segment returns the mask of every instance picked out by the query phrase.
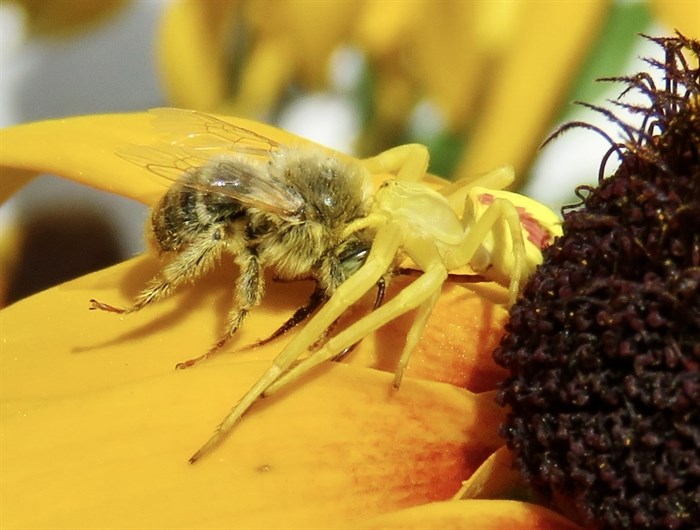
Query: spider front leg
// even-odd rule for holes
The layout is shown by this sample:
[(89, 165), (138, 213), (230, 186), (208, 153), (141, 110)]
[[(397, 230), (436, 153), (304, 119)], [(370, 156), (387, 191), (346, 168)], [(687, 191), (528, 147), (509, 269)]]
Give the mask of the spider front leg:
[(442, 264), (437, 263), (388, 302), (332, 338), (320, 349), (313, 353), (282, 376), (264, 392), (265, 397), (270, 395), (297, 379), (317, 365), (334, 357), (341, 351), (407, 312), (419, 308), (409, 332), (395, 373), (394, 388), (399, 387), (411, 354), (415, 348), (441, 291), (442, 286), (447, 276), (447, 271)]
[(521, 285), (542, 261), (542, 250), (550, 244), (554, 239), (562, 234), (561, 219), (547, 207), (526, 196), (511, 192), (478, 187), (474, 187), (467, 193), (462, 221), (465, 231), (465, 235), (459, 254), (460, 265), (471, 264), (474, 269), (491, 275), (492, 279), (509, 286), (509, 300), (511, 304), (515, 301)]
[(418, 181), (422, 179), (427, 171), (429, 159), (429, 154), (428, 150), (424, 145), (418, 144), (405, 144), (387, 150), (373, 157), (365, 159), (361, 161), (362, 165), (372, 174), (391, 173), (395, 174), (398, 180), (413, 181)]
[(326, 304), (320, 309), (278, 355), (273, 361), (272, 365), (229, 412), (224, 418), (208, 441), (189, 459), (190, 463), (197, 461), (202, 455), (219, 442), (241, 417), (264, 393), (293, 364), (340, 315), (373, 287), (392, 265), (401, 243), (402, 235), (402, 227), (396, 222), (379, 227), (372, 247), (365, 263), (359, 270), (338, 287)]
[[(509, 304), (513, 304), (517, 297), (522, 279), (527, 276), (530, 268), (525, 259), (525, 243), (520, 215), (514, 204), (505, 198), (495, 198), (491, 195), (490, 204), (477, 216), (469, 203), (465, 209), (465, 235), (459, 250), (460, 260), (463, 264), (471, 264), (475, 269), (485, 271), (493, 266), (499, 277), (509, 278)], [(475, 262), (475, 258), (480, 249), (484, 250), (487, 255), (482, 263)], [(474, 200), (475, 193), (471, 192), (467, 200)], [(500, 224), (505, 224), (506, 230), (502, 230)]]

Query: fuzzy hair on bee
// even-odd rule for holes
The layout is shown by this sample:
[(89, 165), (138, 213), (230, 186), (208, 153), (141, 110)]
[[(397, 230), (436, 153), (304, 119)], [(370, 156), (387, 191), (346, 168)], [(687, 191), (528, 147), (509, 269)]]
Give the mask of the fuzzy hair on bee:
[[(132, 145), (118, 155), (174, 182), (151, 212), (149, 238), (154, 251), (172, 257), (160, 274), (140, 294), (132, 307), (118, 308), (92, 300), (92, 308), (121, 313), (134, 312), (168, 295), (180, 284), (194, 280), (214, 265), (223, 253), (230, 253), (241, 270), (235, 289), (235, 305), (227, 319), (226, 332), (214, 346), (203, 355), (177, 364), (182, 369), (216, 353), (233, 337), (253, 307), (259, 304), (264, 293), (264, 268), (271, 267), (279, 280), (313, 279), (324, 300), (351, 274), (359, 267), (372, 242), (361, 232), (346, 238), (343, 233), (347, 224), (367, 214), (371, 191), (368, 172), (361, 166), (327, 154), (322, 150), (299, 146), (282, 146), (253, 132), (199, 113), (169, 109), (155, 109), (155, 127), (164, 129), (176, 119), (188, 128), (188, 136), (174, 145), (153, 147)], [(209, 157), (208, 152), (218, 146), (217, 134), (229, 139), (230, 152)], [(255, 140), (259, 146), (240, 147), (239, 140)], [(320, 302), (311, 302), (307, 314), (318, 306)], [(198, 145), (191, 145), (193, 137), (199, 141)]]
[[(195, 172), (189, 173), (169, 190), (154, 210), (151, 220), (153, 234), (160, 251), (178, 253), (191, 246), (213, 241), (213, 252), (228, 251), (243, 260), (249, 259), (274, 267), (278, 277), (287, 281), (303, 277), (318, 269), (316, 277), (323, 289), (331, 291), (345, 279), (338, 257), (351, 243), (360, 243), (360, 239), (342, 240), (342, 232), (346, 224), (366, 215), (369, 188), (365, 173), (334, 158), (322, 157), (317, 153), (292, 148), (274, 153), (268, 163), (252, 162), (224, 156), (212, 161)], [(307, 175), (315, 175), (312, 181)], [(237, 199), (245, 194), (245, 200)]]
[[(272, 394), (318, 364), (341, 355), (376, 329), (412, 310), (417, 310), (395, 373), (394, 388), (398, 388), (409, 359), (421, 335), (444, 282), (452, 272), (466, 267), (509, 288), (509, 303), (514, 302), (522, 284), (542, 260), (541, 250), (561, 234), (560, 217), (532, 199), (504, 190), (514, 179), (512, 169), (505, 167), (480, 176), (462, 179), (437, 190), (425, 183), (429, 156), (426, 147), (416, 144), (398, 146), (361, 161), (311, 145), (282, 145), (253, 131), (200, 112), (175, 109), (153, 109), (155, 129), (169, 141), (161, 146), (132, 146), (118, 155), (168, 180), (172, 184), (151, 214), (151, 233), (155, 249), (170, 259), (129, 308), (118, 308), (92, 299), (90, 308), (130, 314), (166, 296), (184, 282), (193, 281), (212, 266), (224, 252), (232, 255), (240, 270), (234, 290), (235, 299), (222, 336), (206, 353), (177, 365), (186, 368), (224, 349), (249, 314), (264, 298), (264, 270), (268, 268), (281, 280), (312, 279), (317, 286), (309, 301), (263, 343), (307, 320), (272, 362), (271, 366), (225, 416), (213, 435), (189, 460), (193, 462), (218, 443), (260, 397)], [(381, 286), (406, 259), (419, 271), (415, 280), (381, 306), (383, 288), (379, 289), (374, 309), (337, 334), (330, 333), (336, 320), (375, 286)], [(377, 173), (394, 175), (374, 190), (370, 178)]]

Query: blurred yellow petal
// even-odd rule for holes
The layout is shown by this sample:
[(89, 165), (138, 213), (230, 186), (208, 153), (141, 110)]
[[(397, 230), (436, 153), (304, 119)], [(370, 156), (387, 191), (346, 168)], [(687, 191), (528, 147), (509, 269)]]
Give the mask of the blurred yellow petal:
[(528, 3), (521, 13), (517, 35), (511, 42), (510, 51), (498, 60), (504, 62), (496, 68), (494, 76), (477, 82), (485, 83), (487, 87), (480, 102), (480, 112), (466, 151), (455, 172), (455, 178), (480, 173), (503, 164), (514, 165), (516, 178), (523, 178), (530, 162), (556, 114), (559, 102), (569, 93), (569, 84), (577, 72), (579, 66), (596, 37), (608, 8), (608, 2), (596, 0), (562, 2), (538, 1)]
[(700, 39), (700, 3), (696, 0), (652, 0), (651, 5), (652, 9), (657, 17), (671, 29), (680, 31), (684, 35), (689, 38)]
[(24, 10), (28, 32), (33, 35), (64, 35), (88, 28), (102, 21), (115, 14), (127, 4), (128, 0), (104, 0), (97, 2), (93, 0), (12, 0), (16, 4), (21, 5)]
[(293, 78), (306, 88), (317, 89), (324, 85), (327, 80), (330, 55), (335, 49), (345, 42), (356, 18), (359, 4), (354, 0), (338, 0), (331, 2), (319, 2), (315, 0), (297, 0), (293, 2), (279, 2), (275, 0), (257, 0), (250, 3), (248, 11), (248, 21), (259, 34), (259, 40), (282, 40), (286, 45), (288, 54), (293, 57), (294, 73)]
[(165, 9), (158, 37), (158, 55), (161, 71), (163, 87), (169, 102), (175, 106), (205, 110), (215, 110), (228, 95), (231, 58), (229, 54), (235, 37), (233, 33), (239, 4), (231, 0), (175, 0)]
[(235, 95), (228, 95), (226, 101), (220, 101), (219, 105), (223, 112), (254, 117), (263, 116), (275, 107), (294, 72), (294, 58), (288, 42), (283, 38), (272, 38), (257, 43), (246, 58), (246, 64), (240, 73), (239, 88)]
[(357, 10), (357, 3), (351, 0), (320, 3), (312, 0), (281, 3), (267, 0), (255, 0), (242, 5), (236, 2), (212, 0), (205, 1), (179, 0), (167, 8), (162, 24), (159, 42), (159, 53), (164, 84), (170, 103), (183, 107), (231, 112), (256, 117), (273, 110), (289, 83), (295, 81), (307, 88), (317, 88), (326, 82), (330, 55), (346, 38)]
[(362, 7), (354, 32), (355, 41), (373, 57), (382, 57), (392, 54), (396, 54), (416, 32), (420, 25), (426, 10), (430, 7), (430, 2), (423, 0), (418, 0), (410, 2), (397, 2), (381, 0), (373, 2), (366, 2)]
[(447, 128), (451, 131), (463, 130), (474, 117), (475, 105), (488, 89), (494, 65), (498, 65), (503, 54), (507, 53), (521, 17), (521, 11), (529, 8), (525, 4), (514, 2), (457, 2), (449, 5), (450, 9), (427, 9), (420, 26), (416, 41), (411, 49), (410, 74), (418, 80), (426, 97), (437, 104), (445, 118)]
[(490, 530), (582, 530), (582, 528), (558, 514), (541, 506), (516, 501), (500, 500), (461, 500), (435, 503), (419, 506), (380, 516), (371, 521), (354, 526), (354, 528), (365, 530), (382, 529), (422, 530), (428, 528), (438, 528), (442, 530), (462, 530), (467, 529)]

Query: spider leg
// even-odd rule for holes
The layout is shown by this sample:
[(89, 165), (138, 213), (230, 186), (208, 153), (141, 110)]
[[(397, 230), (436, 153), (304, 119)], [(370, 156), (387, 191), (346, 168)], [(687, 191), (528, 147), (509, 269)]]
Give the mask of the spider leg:
[[(378, 280), (377, 285), (377, 295), (375, 301), (373, 305), (372, 310), (373, 311), (379, 308), (383, 302), (386, 290), (386, 279), (383, 277)], [(350, 346), (345, 348), (337, 354), (331, 359), (334, 361), (340, 361), (358, 345), (359, 341)]]
[(229, 412), (224, 418), (208, 441), (189, 459), (190, 463), (194, 463), (206, 452), (221, 441), (227, 432), (231, 430), (241, 417), (263, 394), (314, 342), (348, 307), (356, 302), (390, 269), (403, 238), (403, 227), (398, 223), (390, 223), (379, 228), (365, 264), (354, 274), (338, 287), (329, 300), (292, 339), (273, 361), (272, 365)]
[[(476, 274), (449, 273), (445, 281), (445, 282), (461, 284), (478, 283), (486, 282), (488, 280), (482, 275)], [(404, 267), (400, 267), (393, 270), (394, 275), (408, 276), (417, 277), (423, 274), (423, 271), (416, 269)]]
[(418, 313), (410, 330), (395, 375), (394, 386), (398, 388), (406, 365), (420, 337), (447, 275), (447, 271), (441, 261), (435, 260), (425, 273), (404, 289), (388, 302), (329, 340), (323, 347), (305, 359), (283, 375), (264, 392), (266, 396), (272, 394), (322, 362), (332, 358), (339, 352), (355, 343), (382, 326), (412, 309), (419, 308)]
[(137, 297), (133, 305), (125, 308), (118, 308), (92, 299), (90, 309), (97, 309), (122, 314), (133, 313), (156, 301), (168, 296), (174, 288), (185, 282), (193, 280), (210, 268), (213, 263), (221, 254), (224, 248), (221, 235), (222, 227), (215, 225), (185, 249), (174, 257), (172, 261), (165, 266), (159, 275), (152, 279), (147, 286)]
[[(474, 257), (479, 247), (493, 230), (495, 225), (499, 222), (505, 222), (512, 242), (513, 263), (512, 267), (505, 263), (492, 263), (493, 266), (510, 277), (509, 288), (509, 301), (511, 305), (515, 302), (520, 288), (520, 284), (527, 272), (527, 267), (525, 245), (520, 215), (515, 205), (509, 200), (502, 198), (495, 198), (478, 219), (469, 221), (468, 215), (464, 218), (466, 233), (458, 252), (460, 263), (469, 263)], [(498, 247), (503, 242), (495, 241), (494, 248)]]
[(433, 284), (429, 284), (424, 287), (427, 295), (433, 289), (432, 293), (418, 308), (417, 314), (407, 336), (403, 351), (396, 368), (395, 372), (393, 385), (395, 389), (399, 388), (402, 380), (404, 371), (408, 365), (409, 360), (426, 326), (429, 317), (438, 299), (441, 292), (441, 288), (447, 275), (447, 271), (444, 271), (444, 277), (437, 276), (432, 276), (427, 279)]
[(515, 178), (514, 171), (511, 166), (502, 166), (486, 173), (478, 175), (469, 175), (446, 185), (438, 191), (447, 198), (450, 204), (456, 212), (461, 212), (460, 208), (464, 207), (465, 200), (469, 192), (475, 187), (484, 187), (496, 190), (501, 190), (505, 188), (513, 182)]
[(418, 181), (422, 179), (427, 171), (429, 159), (429, 153), (426, 147), (420, 144), (405, 144), (387, 150), (373, 157), (365, 159), (361, 161), (362, 165), (372, 174), (387, 173), (395, 173), (398, 180), (414, 181)]

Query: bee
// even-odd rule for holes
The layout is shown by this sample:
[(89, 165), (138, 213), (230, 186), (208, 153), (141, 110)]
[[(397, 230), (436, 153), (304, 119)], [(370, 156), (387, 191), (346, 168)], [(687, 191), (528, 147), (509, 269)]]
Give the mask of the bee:
[[(240, 328), (251, 310), (261, 302), (264, 292), (264, 268), (272, 268), (278, 280), (313, 279), (317, 286), (308, 303), (264, 343), (287, 331), (322, 304), (362, 263), (371, 245), (371, 235), (362, 229), (347, 235), (343, 233), (348, 224), (367, 215), (371, 190), (368, 171), (360, 165), (330, 156), (319, 149), (283, 146), (253, 132), (204, 114), (173, 109), (155, 109), (155, 128), (167, 130), (176, 120), (189, 129), (185, 139), (159, 148), (136, 146), (118, 153), (122, 157), (169, 179), (173, 169), (180, 174), (152, 211), (149, 232), (156, 252), (172, 256), (171, 260), (139, 295), (131, 307), (119, 308), (91, 299), (91, 308), (124, 314), (135, 312), (167, 296), (182, 283), (193, 281), (213, 266), (225, 252), (232, 254), (241, 271), (235, 285), (235, 304), (227, 318), (225, 334), (205, 354), (178, 364), (178, 368), (188, 367), (215, 354), (225, 346)], [(215, 132), (230, 139), (230, 153), (212, 157), (206, 153), (218, 147)]]
[[(119, 155), (159, 175), (176, 179), (151, 214), (151, 231), (158, 251), (171, 255), (171, 260), (138, 296), (133, 306), (121, 309), (92, 300), (92, 308), (121, 313), (134, 312), (164, 297), (183, 282), (195, 280), (225, 252), (232, 254), (241, 271), (235, 286), (235, 302), (222, 337), (207, 353), (178, 365), (183, 368), (207, 358), (227, 345), (252, 309), (261, 302), (264, 291), (264, 270), (269, 267), (280, 280), (313, 279), (317, 286), (309, 302), (263, 343), (309, 319), (274, 359), (271, 366), (227, 414), (210, 439), (189, 459), (192, 464), (217, 443), (260, 397), (270, 395), (320, 363), (344, 353), (364, 337), (408, 311), (417, 310), (395, 373), (394, 387), (399, 388), (404, 371), (449, 273), (467, 267), (508, 287), (510, 303), (514, 301), (522, 283), (542, 260), (541, 250), (561, 233), (560, 219), (546, 207), (527, 197), (502, 190), (513, 181), (513, 170), (505, 167), (475, 178), (466, 178), (436, 190), (424, 182), (429, 156), (426, 147), (416, 144), (402, 145), (361, 161), (310, 145), (282, 145), (255, 132), (200, 112), (174, 109), (154, 109), (156, 127), (172, 137), (164, 147), (135, 146)], [(407, 260), (420, 271), (415, 280), (381, 306), (382, 288), (372, 311), (335, 335), (326, 338), (338, 318), (376, 285), (380, 285)], [(373, 191), (370, 176), (382, 173), (394, 174)], [(298, 364), (298, 358), (315, 346), (314, 350)], [(185, 136), (173, 133), (186, 129)]]

